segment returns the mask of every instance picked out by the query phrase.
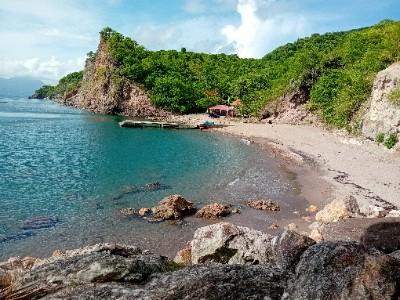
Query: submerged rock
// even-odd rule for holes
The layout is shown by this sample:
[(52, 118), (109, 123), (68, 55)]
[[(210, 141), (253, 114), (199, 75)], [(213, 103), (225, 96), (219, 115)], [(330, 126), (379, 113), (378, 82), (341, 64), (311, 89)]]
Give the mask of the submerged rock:
[(135, 209), (131, 208), (123, 208), (119, 210), (119, 212), (121, 215), (126, 217), (135, 215), (136, 213)]
[(353, 196), (349, 195), (348, 197), (336, 199), (324, 207), (324, 209), (320, 211), (316, 214), (316, 220), (321, 223), (326, 224), (333, 222), (337, 222), (338, 220), (345, 219), (357, 216), (360, 214), (360, 209), (358, 205), (357, 201)]
[(247, 204), (249, 207), (260, 210), (269, 211), (280, 211), (280, 208), (278, 204), (270, 200), (251, 200), (253, 201), (248, 201)]
[(230, 207), (229, 206), (217, 203), (213, 203), (206, 206), (202, 208), (196, 213), (196, 217), (200, 218), (209, 219), (216, 219), (227, 216), (231, 213)]
[(21, 229), (26, 230), (34, 230), (46, 228), (50, 228), (55, 226), (60, 222), (58, 218), (54, 217), (37, 217), (24, 221), (21, 227)]

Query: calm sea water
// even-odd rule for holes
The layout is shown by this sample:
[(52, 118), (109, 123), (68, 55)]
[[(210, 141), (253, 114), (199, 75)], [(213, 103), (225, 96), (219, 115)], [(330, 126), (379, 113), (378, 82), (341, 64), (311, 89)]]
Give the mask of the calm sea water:
[[(124, 129), (119, 127), (117, 117), (90, 114), (56, 104), (49, 101), (0, 99), (0, 259), (20, 255), (46, 256), (56, 249), (71, 248), (99, 242), (122, 242), (136, 245), (172, 255), (177, 248), (190, 238), (195, 228), (208, 224), (190, 217), (184, 225), (151, 224), (135, 218), (127, 219), (119, 215), (118, 210), (125, 207), (148, 207), (155, 204), (164, 196), (176, 193), (181, 194), (197, 203), (206, 203), (212, 201), (225, 201), (240, 205), (250, 198), (272, 197), (281, 201), (281, 205), (290, 207), (294, 202), (299, 201), (296, 187), (286, 173), (270, 158), (256, 147), (247, 145), (236, 139), (199, 131), (147, 129)], [(243, 214), (231, 217), (230, 221), (261, 227), (267, 222), (265, 215), (246, 210)], [(28, 221), (36, 218), (49, 218), (53, 221), (48, 228), (31, 229)], [(149, 191), (142, 187), (151, 182), (160, 182), (163, 188), (156, 191)]]

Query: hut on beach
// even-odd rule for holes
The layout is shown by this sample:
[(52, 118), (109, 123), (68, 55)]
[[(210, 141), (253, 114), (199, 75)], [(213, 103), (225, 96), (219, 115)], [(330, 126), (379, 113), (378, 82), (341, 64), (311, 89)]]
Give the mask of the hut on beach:
[(235, 107), (231, 106), (223, 105), (216, 105), (218, 106), (213, 106), (208, 108), (208, 112), (210, 116), (214, 116), (218, 117), (221, 116), (226, 116), (231, 117), (235, 116)]

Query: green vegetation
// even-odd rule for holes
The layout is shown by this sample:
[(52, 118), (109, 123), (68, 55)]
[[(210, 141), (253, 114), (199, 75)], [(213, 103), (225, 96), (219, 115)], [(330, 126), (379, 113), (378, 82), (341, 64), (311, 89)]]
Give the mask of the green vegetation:
[(388, 137), (386, 139), (384, 143), (384, 144), (388, 149), (392, 149), (397, 143), (398, 141), (397, 134), (395, 133), (390, 133)]
[(385, 138), (385, 137), (384, 133), (378, 133), (376, 136), (375, 141), (379, 144), (383, 143)]
[(393, 103), (393, 104), (400, 105), (400, 87), (395, 89), (388, 95), (388, 97), (389, 101)]
[(41, 99), (48, 98), (52, 99), (58, 96), (65, 96), (77, 92), (81, 85), (83, 77), (83, 71), (79, 71), (81, 72), (76, 72), (69, 74), (61, 79), (60, 79), (59, 83), (55, 86), (45, 85), (39, 89), (35, 91), (35, 92), (32, 98)]
[[(116, 87), (115, 96), (122, 92), (117, 89), (124, 80), (134, 81), (150, 91), (152, 102), (157, 106), (162, 107), (174, 112), (185, 113), (204, 111), (207, 106), (218, 103), (225, 103), (235, 99), (240, 99), (242, 104), (241, 111), (247, 115), (258, 115), (268, 103), (279, 100), (282, 96), (294, 91), (301, 91), (308, 99), (308, 108), (321, 116), (327, 124), (337, 127), (350, 127), (358, 110), (369, 96), (375, 74), (400, 58), (400, 22), (384, 21), (374, 26), (346, 32), (330, 33), (322, 35), (316, 34), (278, 48), (260, 59), (241, 59), (236, 55), (193, 53), (183, 48), (179, 51), (149, 51), (135, 41), (106, 27), (100, 34), (113, 60), (112, 79)], [(57, 92), (63, 90), (60, 85), (70, 87), (69, 83), (61, 83), (55, 87)], [(90, 52), (89, 59), (94, 59), (96, 54)], [(72, 81), (76, 85), (80, 84), (76, 81)]]

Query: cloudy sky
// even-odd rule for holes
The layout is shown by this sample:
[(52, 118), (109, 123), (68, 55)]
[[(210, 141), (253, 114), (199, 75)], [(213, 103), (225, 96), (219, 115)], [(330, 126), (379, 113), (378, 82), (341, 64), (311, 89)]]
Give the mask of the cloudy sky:
[(235, 53), (242, 57), (261, 57), (279, 45), (289, 42), (316, 32), (322, 33), (372, 25), (383, 19), (400, 20), (400, 9), (399, 0), (0, 0), (0, 77), (31, 76), (52, 84), (66, 73), (82, 69), (86, 53), (97, 48), (98, 33), (103, 27), (108, 26), (135, 39), (149, 49), (178, 49), (185, 47), (190, 50), (214, 53), (222, 52)]

